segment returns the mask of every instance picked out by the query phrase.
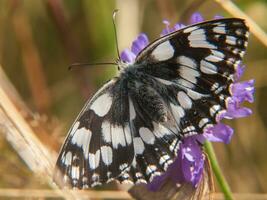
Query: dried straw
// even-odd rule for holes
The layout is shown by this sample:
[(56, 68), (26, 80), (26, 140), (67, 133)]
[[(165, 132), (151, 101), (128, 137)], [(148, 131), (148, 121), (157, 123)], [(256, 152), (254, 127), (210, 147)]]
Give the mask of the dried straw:
[[(51, 187), (56, 189), (57, 187), (52, 180), (52, 176), (54, 167), (54, 163), (56, 158), (56, 153), (50, 150), (37, 138), (35, 133), (27, 120), (23, 117), (23, 113), (29, 110), (19, 110), (16, 105), (20, 105), (24, 103), (18, 102), (14, 103), (14, 98), (17, 94), (11, 95), (11, 91), (15, 91), (11, 83), (10, 83), (1, 67), (0, 68), (0, 131), (18, 154), (21, 158), (33, 172), (35, 174), (42, 180), (46, 181)], [(59, 195), (67, 199), (80, 199), (78, 196), (74, 195), (70, 192), (64, 192), (59, 190)]]

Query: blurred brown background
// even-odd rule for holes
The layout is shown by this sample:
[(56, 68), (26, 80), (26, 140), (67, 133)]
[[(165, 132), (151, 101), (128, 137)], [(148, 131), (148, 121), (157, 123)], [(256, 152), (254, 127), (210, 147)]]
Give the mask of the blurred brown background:
[[(103, 83), (115, 75), (116, 67), (109, 66), (105, 67), (100, 66), (83, 68), (68, 72), (68, 66), (75, 62), (99, 62), (112, 61), (116, 59), (115, 42), (112, 24), (112, 11), (116, 8), (120, 9), (117, 18), (119, 49), (130, 47), (132, 41), (140, 31), (149, 34), (150, 41), (156, 39), (163, 28), (162, 19), (169, 19), (172, 23), (179, 22), (188, 23), (191, 14), (197, 11), (201, 12), (206, 19), (212, 19), (214, 15), (232, 16), (225, 11), (219, 4), (211, 0), (184, 1), (180, 0), (119, 0), (115, 1), (109, 0), (44, 0), (40, 1), (32, 0), (0, 0), (0, 63), (13, 84), (32, 111), (39, 114), (40, 120), (49, 125), (45, 129), (50, 130), (48, 135), (37, 135), (45, 143), (52, 146), (57, 152), (69, 128), (85, 102)], [(255, 103), (247, 106), (253, 109), (253, 116), (228, 122), (235, 130), (235, 134), (230, 145), (214, 144), (220, 164), (231, 187), (234, 192), (267, 192), (267, 78), (267, 48), (251, 34), (248, 50), (244, 62), (246, 70), (242, 80), (256, 79), (256, 86)], [(1, 134), (0, 136), (0, 188), (50, 188), (33, 175)], [(267, 32), (267, 0), (239, 0), (233, 2)]]

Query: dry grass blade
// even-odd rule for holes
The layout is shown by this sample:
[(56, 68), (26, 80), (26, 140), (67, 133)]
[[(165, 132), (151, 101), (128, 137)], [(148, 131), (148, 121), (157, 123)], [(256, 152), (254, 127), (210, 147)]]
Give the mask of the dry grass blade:
[[(54, 190), (37, 190), (31, 189), (29, 190), (25, 189), (0, 189), (0, 197), (13, 197), (42, 198), (56, 198), (60, 197), (57, 192), (59, 191)], [(74, 192), (79, 195), (80, 198), (86, 199), (90, 198), (95, 199), (131, 199), (130, 195), (126, 192), (120, 191), (76, 191), (78, 192)]]
[(241, 10), (230, 0), (214, 0), (218, 3), (227, 11), (232, 15), (235, 17), (237, 17), (245, 19), (247, 23), (250, 28), (250, 30), (255, 36), (257, 38), (266, 46), (267, 46), (267, 35), (259, 25), (247, 15)]
[[(0, 85), (0, 116), (1, 132), (4, 133), (6, 138), (21, 157), (29, 167), (30, 169), (36, 173), (43, 172), (47, 174), (52, 174), (52, 161), (50, 153), (48, 151), (38, 139), (33, 132), (31, 128), (28, 124), (24, 119), (21, 114), (9, 98), (7, 94)], [(45, 159), (39, 159), (43, 157)]]
[[(32, 171), (42, 179), (55, 188), (56, 187), (53, 183), (52, 179), (53, 169), (54, 168), (53, 164), (56, 157), (56, 153), (49, 150), (37, 137), (31, 126), (29, 124), (24, 118), (22, 114), (23, 112), (22, 110), (18, 110), (15, 103), (13, 103), (9, 96), (11, 91), (6, 92), (10, 83), (4, 83), (9, 81), (4, 77), (6, 77), (1, 67), (0, 68), (0, 77), (2, 78), (0, 83), (0, 131), (15, 150), (19, 154), (22, 159)], [(63, 196), (68, 199), (75, 199), (73, 195), (69, 192), (65, 193), (61, 192), (61, 196)]]
[[(27, 189), (15, 189), (10, 188), (6, 189), (0, 189), (0, 197), (15, 198), (19, 197), (22, 198), (57, 198), (61, 197), (56, 190), (49, 190)], [(127, 192), (119, 191), (78, 191), (80, 192), (76, 192), (80, 197), (88, 199), (88, 198), (99, 199), (132, 199), (128, 193)], [(239, 200), (267, 200), (267, 194), (261, 194), (245, 193), (243, 194), (234, 194), (234, 197)], [(215, 200), (223, 200), (224, 198), (223, 194), (219, 193), (214, 193), (213, 198)]]

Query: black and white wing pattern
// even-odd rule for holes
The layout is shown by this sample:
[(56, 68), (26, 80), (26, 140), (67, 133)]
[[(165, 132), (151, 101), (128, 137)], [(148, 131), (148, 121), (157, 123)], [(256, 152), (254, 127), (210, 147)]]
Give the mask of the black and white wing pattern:
[(129, 124), (128, 94), (124, 87), (126, 83), (114, 78), (103, 86), (85, 106), (71, 128), (64, 144), (62, 148), (56, 164), (56, 171), (53, 179), (61, 186), (65, 186), (82, 189), (95, 186), (112, 180), (125, 171), (132, 161), (134, 157), (134, 153), (133, 140)]
[(230, 96), (230, 87), (234, 80), (234, 76), (244, 54), (248, 41), (248, 28), (242, 19), (231, 18), (209, 21), (193, 25), (167, 35), (155, 41), (146, 47), (137, 57), (135, 63), (123, 68), (118, 78), (113, 79), (102, 87), (85, 106), (73, 125), (61, 150), (57, 163), (57, 167), (54, 180), (62, 186), (68, 186), (81, 189), (103, 184), (115, 179), (120, 182), (146, 183), (152, 181), (154, 177), (166, 171), (169, 165), (173, 162), (183, 138), (193, 135), (202, 133), (204, 128), (217, 122), (219, 114), (225, 111), (227, 100)]
[(134, 65), (124, 72), (131, 77), (128, 84), (129, 92), (136, 114), (133, 123), (135, 129), (134, 136), (140, 139), (140, 146), (144, 147), (141, 152), (135, 153), (135, 157), (129, 172), (124, 173), (117, 178), (120, 180), (132, 180), (137, 183), (142, 182), (150, 182), (156, 176), (164, 172), (173, 161), (183, 137), (199, 134), (203, 133), (203, 129), (216, 123), (226, 108), (227, 100), (230, 96), (230, 86), (234, 82), (235, 74), (243, 56), (248, 43), (248, 28), (242, 19), (231, 18), (210, 21), (197, 24), (190, 26), (167, 35), (153, 42), (144, 49), (137, 57)]
[(203, 130), (207, 125), (214, 124), (218, 119), (221, 113), (225, 111), (227, 100), (230, 95), (230, 86), (234, 82), (235, 74), (247, 47), (249, 32), (244, 20), (235, 18), (222, 19), (205, 22), (186, 27), (163, 37), (157, 40), (145, 48), (136, 58), (136, 63), (140, 65), (145, 65), (139, 69), (139, 73), (149, 76), (160, 84), (160, 88), (164, 87), (165, 91), (158, 91), (163, 98), (166, 94), (165, 103), (169, 106), (174, 118), (177, 118), (177, 112), (182, 113), (182, 117), (177, 120), (180, 129), (180, 133), (184, 136), (203, 132)]

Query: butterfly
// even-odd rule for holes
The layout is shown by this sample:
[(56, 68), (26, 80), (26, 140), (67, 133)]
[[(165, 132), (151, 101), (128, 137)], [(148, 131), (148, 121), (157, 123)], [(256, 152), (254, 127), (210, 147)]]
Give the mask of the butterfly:
[(152, 182), (153, 178), (165, 172), (176, 157), (183, 138), (202, 133), (205, 128), (214, 124), (221, 113), (225, 111), (228, 98), (231, 96), (230, 88), (234, 80), (235, 74), (247, 47), (249, 31), (243, 19), (233, 18), (227, 18), (208, 21), (188, 26), (164, 36), (151, 43), (138, 54), (134, 63), (129, 64), (118, 60), (119, 75), (108, 82), (87, 102), (72, 126), (62, 147), (57, 161), (54, 179), (61, 185), (81, 189), (89, 188), (116, 180), (122, 183), (132, 182), (136, 184)]

